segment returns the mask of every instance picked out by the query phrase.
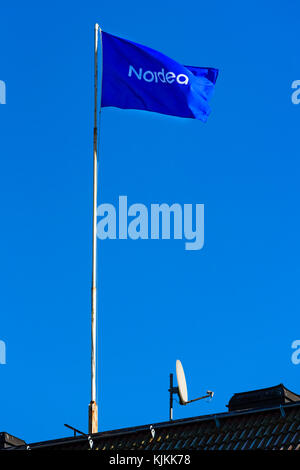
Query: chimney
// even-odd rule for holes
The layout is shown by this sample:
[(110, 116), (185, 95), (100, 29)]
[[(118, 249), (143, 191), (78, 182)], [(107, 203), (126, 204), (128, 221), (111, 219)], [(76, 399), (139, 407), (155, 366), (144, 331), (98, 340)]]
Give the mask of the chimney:
[(241, 411), (264, 408), (273, 407), (284, 405), (288, 403), (300, 401), (300, 396), (292, 392), (286, 388), (282, 383), (276, 386), (252, 391), (240, 393), (235, 393), (229, 402), (227, 406), (229, 412), (237, 411)]

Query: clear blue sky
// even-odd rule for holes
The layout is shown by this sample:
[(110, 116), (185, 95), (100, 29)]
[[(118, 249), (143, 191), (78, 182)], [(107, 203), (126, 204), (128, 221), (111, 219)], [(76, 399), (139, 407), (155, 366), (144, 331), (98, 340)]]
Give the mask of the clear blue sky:
[(185, 368), (191, 399), (210, 389), (216, 391), (213, 401), (174, 408), (176, 418), (226, 411), (225, 406), (233, 393), (282, 383), (300, 394), (300, 367), (291, 363), (291, 341), (300, 338), (299, 321), (300, 232), (299, 213), (299, 138), (300, 107), (291, 103), (291, 82), (300, 78), (298, 42), (299, 38), (300, 8), (296, 1), (212, 2), (191, 0), (188, 4), (180, 1), (93, 1), (77, 2), (5, 2), (1, 7), (0, 30), (0, 78), (7, 84), (7, 104), (0, 107), (1, 258), (1, 318), (0, 337), (7, 345), (7, 365), (0, 365), (0, 428), (29, 442), (71, 435), (63, 424), (68, 423), (86, 432), (90, 391), (90, 302), (91, 260), (93, 85), (93, 27), (97, 20), (105, 31), (157, 49), (182, 63), (220, 68), (210, 117), (207, 123), (137, 111), (103, 109), (99, 178), (100, 186), (99, 202), (116, 203), (119, 195), (127, 195), (130, 203), (203, 203), (205, 207), (205, 247), (198, 252), (185, 250), (182, 240), (118, 240), (99, 242), (99, 419), (101, 431), (168, 420), (168, 380), (178, 357)]

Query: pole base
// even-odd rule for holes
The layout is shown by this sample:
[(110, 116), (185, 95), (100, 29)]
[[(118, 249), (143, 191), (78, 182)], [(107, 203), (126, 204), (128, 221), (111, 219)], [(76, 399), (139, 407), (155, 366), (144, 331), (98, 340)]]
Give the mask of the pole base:
[(91, 401), (89, 405), (89, 434), (93, 434), (98, 432), (98, 409), (97, 405), (95, 401)]

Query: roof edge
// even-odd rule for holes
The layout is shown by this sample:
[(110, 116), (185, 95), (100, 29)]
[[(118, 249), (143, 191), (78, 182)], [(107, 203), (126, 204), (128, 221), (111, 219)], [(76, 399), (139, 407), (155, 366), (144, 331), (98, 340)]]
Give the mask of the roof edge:
[[(148, 430), (152, 425), (154, 429), (174, 427), (184, 424), (215, 420), (213, 421), (229, 418), (231, 417), (245, 415), (261, 413), (277, 410), (281, 412), (285, 408), (300, 407), (300, 401), (287, 403), (282, 405), (253, 409), (219, 413), (175, 420), (171, 422), (167, 421), (132, 427), (121, 428), (114, 430), (104, 431), (90, 435), (94, 439), (101, 439), (128, 434), (132, 434)], [(61, 445), (73, 442), (82, 442), (88, 439), (89, 435), (84, 436), (72, 436), (64, 438), (42, 441), (28, 444), (29, 447), (46, 447), (56, 445)], [(24, 446), (19, 446), (20, 450)]]

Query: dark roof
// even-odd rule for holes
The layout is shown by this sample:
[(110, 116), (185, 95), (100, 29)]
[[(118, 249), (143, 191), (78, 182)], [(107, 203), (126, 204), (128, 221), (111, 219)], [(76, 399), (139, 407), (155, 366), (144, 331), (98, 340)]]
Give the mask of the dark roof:
[[(282, 385), (234, 395), (228, 404), (229, 412), (177, 420), (142, 426), (127, 428), (94, 434), (90, 437), (86, 435), (35, 443), (28, 445), (20, 445), (17, 449), (46, 450), (102, 450), (121, 451), (146, 450), (161, 451), (182, 450), (186, 451), (199, 450), (300, 450), (300, 396), (289, 391)], [(235, 405), (246, 409), (238, 410), (231, 410)], [(246, 398), (247, 393), (249, 399), (248, 404)]]
[(88, 436), (78, 436), (31, 444), (29, 446), (31, 450), (89, 450), (92, 446), (93, 450), (110, 450), (114, 451), (141, 450), (167, 451), (174, 450), (296, 450), (300, 450), (300, 400), (298, 395), (289, 396), (291, 400), (286, 400), (287, 390), (282, 385), (255, 392), (270, 392), (268, 396), (277, 396), (279, 388), (283, 387), (286, 393), (281, 394), (281, 402), (272, 407), (268, 402), (266, 407), (228, 412), (153, 424), (155, 435), (152, 435), (150, 425), (134, 427), (93, 434), (90, 441)]

